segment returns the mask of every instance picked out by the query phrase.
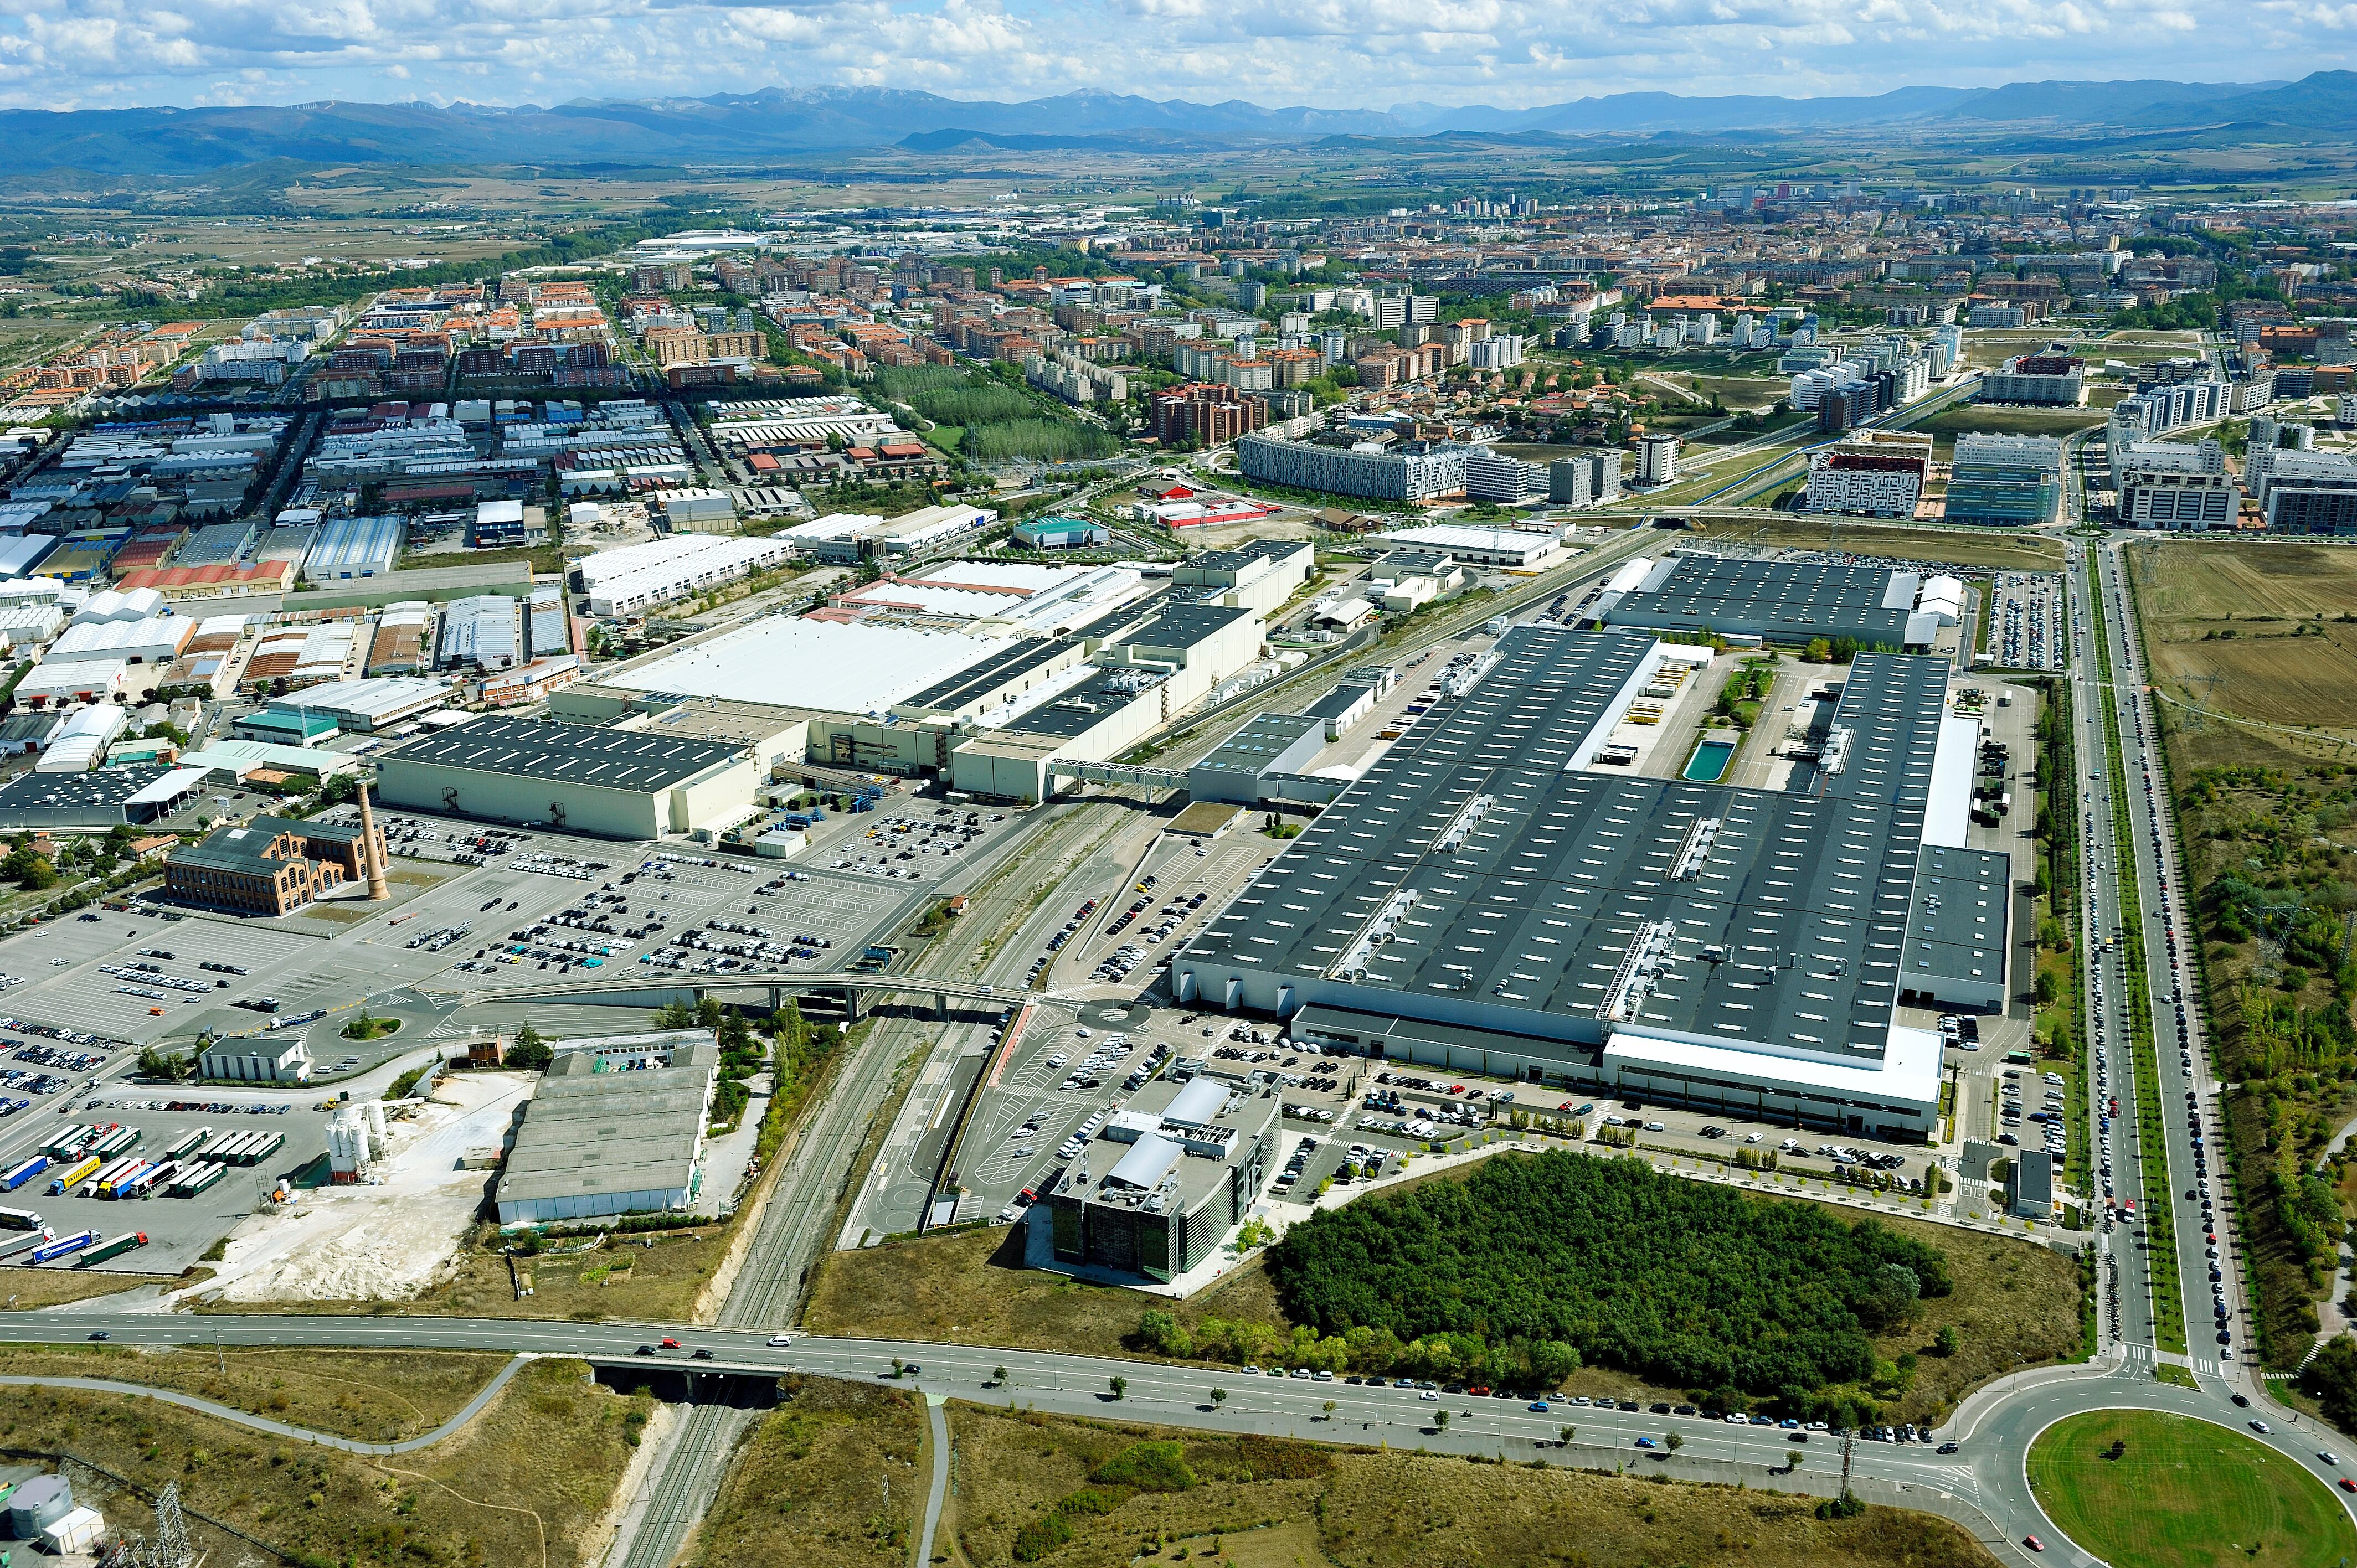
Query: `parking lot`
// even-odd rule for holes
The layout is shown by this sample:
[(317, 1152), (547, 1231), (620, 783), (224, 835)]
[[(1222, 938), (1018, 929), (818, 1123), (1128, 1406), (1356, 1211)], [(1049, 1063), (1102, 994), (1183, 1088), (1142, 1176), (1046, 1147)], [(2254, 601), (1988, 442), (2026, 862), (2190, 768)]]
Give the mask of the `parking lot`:
[[(40, 1224), (61, 1239), (90, 1230), (108, 1240), (124, 1232), (145, 1232), (148, 1242), (94, 1266), (119, 1272), (169, 1275), (193, 1265), (242, 1219), (263, 1204), (278, 1182), (324, 1155), (326, 1113), (318, 1091), (253, 1090), (112, 1085), (97, 1093), (72, 1096), (0, 1122), (0, 1169), (13, 1173), (35, 1157), (48, 1157), (49, 1165), (0, 1197), (0, 1204), (38, 1214)], [(176, 1194), (171, 1176), (132, 1197), (96, 1197), (94, 1172), (85, 1174), (63, 1195), (50, 1191), (61, 1175), (70, 1173), (90, 1155), (43, 1155), (43, 1151), (78, 1128), (120, 1141), (119, 1128), (137, 1134), (108, 1157), (134, 1156), (161, 1165), (199, 1133), (220, 1148), (231, 1134), (258, 1133), (284, 1138), (252, 1165), (201, 1160), (184, 1162), (175, 1176), (186, 1176), (193, 1165), (221, 1164), (222, 1173), (193, 1195)], [(11, 1267), (27, 1264), (35, 1250), (27, 1246), (0, 1260)], [(75, 1267), (73, 1253), (39, 1266), (61, 1269)], [(0, 1244), (16, 1239), (13, 1232), (0, 1231)]]
[(2000, 667), (2032, 670), (2061, 670), (2066, 663), (2067, 647), (2063, 579), (2059, 574), (1997, 573), (1991, 578), (1990, 594), (1992, 607), (1987, 652)]

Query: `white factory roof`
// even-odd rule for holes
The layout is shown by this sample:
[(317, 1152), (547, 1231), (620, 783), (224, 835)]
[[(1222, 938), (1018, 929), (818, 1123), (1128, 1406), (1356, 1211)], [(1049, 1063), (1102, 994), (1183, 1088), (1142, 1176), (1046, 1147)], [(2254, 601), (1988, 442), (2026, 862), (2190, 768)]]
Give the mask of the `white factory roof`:
[(50, 553), (58, 543), (58, 536), (47, 534), (25, 534), (0, 541), (0, 577), (16, 578), (28, 572)]
[(1770, 1052), (1752, 1046), (1732, 1047), (1651, 1033), (1648, 1026), (1624, 1025), (1615, 1028), (1603, 1054), (1608, 1079), (1631, 1069), (1661, 1068), (1681, 1075), (1729, 1085), (1822, 1090), (1843, 1100), (1860, 1100), (1887, 1107), (1937, 1112), (1943, 1058), (1940, 1036), (1929, 1030), (1894, 1024), (1889, 1029), (1885, 1055), (1879, 1064), (1865, 1058), (1855, 1064), (1805, 1052)]
[(442, 681), (413, 677), (380, 677), (330, 682), (309, 687), (285, 702), (307, 710), (363, 716), (377, 723), (415, 713), (421, 707), (444, 701), (450, 690)]
[(404, 536), (404, 521), (398, 515), (338, 517), (322, 526), (305, 560), (304, 575), (316, 583), (379, 575), (391, 571)]
[(70, 697), (81, 693), (110, 693), (119, 688), (128, 674), (128, 662), (120, 659), (90, 659), (59, 663), (45, 660), (25, 674), (14, 692), (23, 701)]
[(139, 588), (127, 592), (107, 589), (94, 595), (70, 618), (74, 625), (99, 622), (135, 622), (167, 613), (162, 595), (153, 588)]
[(1556, 547), (1561, 541), (1552, 534), (1509, 529), (1496, 529), (1447, 523), (1418, 526), (1383, 532), (1378, 536), (1383, 540), (1445, 550), (1463, 550), (1496, 553), (1534, 553)]
[(770, 616), (609, 679), (608, 682), (633, 689), (797, 706), (848, 714), (877, 713), (993, 655), (993, 645), (958, 633), (896, 626)]
[(782, 557), (786, 552), (766, 539), (695, 533), (682, 533), (591, 553), (574, 564), (585, 588), (594, 588), (621, 577), (678, 566), (685, 563), (743, 558)]
[(798, 542), (818, 542), (852, 538), (881, 525), (884, 520), (879, 514), (833, 513), (782, 530), (774, 536)]
[(197, 768), (177, 767), (140, 789), (125, 801), (126, 806), (168, 803), (187, 795), (202, 786), (207, 771)]
[(1921, 840), (1924, 844), (1966, 848), (1972, 792), (1981, 725), (1975, 718), (1950, 714), (1942, 717), (1926, 799)]
[(48, 658), (52, 662), (109, 658), (152, 660), (175, 656), (194, 634), (195, 621), (168, 613), (135, 621), (110, 620), (69, 626), (50, 648)]

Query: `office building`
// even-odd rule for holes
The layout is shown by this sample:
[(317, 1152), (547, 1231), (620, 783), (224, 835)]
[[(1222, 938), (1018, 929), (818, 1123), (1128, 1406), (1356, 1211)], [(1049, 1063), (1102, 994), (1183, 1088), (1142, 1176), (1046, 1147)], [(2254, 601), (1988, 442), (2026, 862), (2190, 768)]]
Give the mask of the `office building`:
[(1111, 1117), (1066, 1168), (1032, 1212), (1030, 1255), (1068, 1266), (1092, 1266), (1166, 1283), (1214, 1258), (1226, 1237), (1247, 1217), (1272, 1171), (1281, 1099), (1248, 1082), (1230, 1082), (1204, 1071), (1179, 1086), (1165, 1080), (1149, 1083)]
[(1806, 495), (1809, 510), (1891, 518), (1913, 518), (1932, 460), (1932, 436), (1911, 432), (1873, 430), (1813, 451)]
[(1620, 499), (1625, 453), (1616, 447), (1579, 451), (1547, 465), (1547, 499), (1554, 504), (1579, 508), (1604, 504)]
[(2076, 356), (2049, 352), (2018, 357), (2006, 361), (2000, 368), (1986, 372), (1975, 395), (1978, 403), (2065, 406), (2076, 406), (2085, 401), (2083, 360)]
[(1464, 462), (1464, 492), (1468, 499), (1513, 505), (1547, 497), (1549, 487), (1548, 468), (1503, 455), (1483, 447), (1474, 447), (1467, 452)]
[(1473, 449), (1460, 445), (1411, 443), (1399, 451), (1370, 450), (1290, 440), (1257, 432), (1239, 437), (1235, 446), (1240, 468), (1247, 478), (1302, 489), (1382, 499), (1421, 500), (1464, 493), (1466, 458)]
[(1634, 483), (1649, 487), (1658, 487), (1674, 482), (1678, 470), (1678, 455), (1682, 443), (1675, 435), (1649, 433), (1637, 438)]
[(1956, 437), (1943, 512), (1948, 521), (1999, 526), (2032, 526), (2052, 521), (2059, 513), (2062, 493), (2062, 444), (2056, 438), (1967, 433)]

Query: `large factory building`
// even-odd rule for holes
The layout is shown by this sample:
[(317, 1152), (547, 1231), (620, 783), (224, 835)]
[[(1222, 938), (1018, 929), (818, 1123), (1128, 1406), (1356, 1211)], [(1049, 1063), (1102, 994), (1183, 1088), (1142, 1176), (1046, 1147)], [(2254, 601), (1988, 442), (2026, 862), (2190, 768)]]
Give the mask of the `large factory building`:
[(1806, 762), (1784, 789), (1738, 788), (1614, 770), (1597, 754), (1674, 651), (1647, 630), (1517, 627), (1307, 828), (1171, 964), (1178, 1002), (1276, 1015), (1306, 1043), (1535, 1081), (1708, 1106), (1882, 1136), (1924, 1136), (1938, 1115), (1943, 1047), (1937, 1034), (1899, 1021), (1901, 1004), (1989, 1009), (2006, 997), (2007, 857), (1966, 846), (1978, 723), (1946, 712), (1947, 660), (1900, 654), (1862, 653), (1829, 696)]

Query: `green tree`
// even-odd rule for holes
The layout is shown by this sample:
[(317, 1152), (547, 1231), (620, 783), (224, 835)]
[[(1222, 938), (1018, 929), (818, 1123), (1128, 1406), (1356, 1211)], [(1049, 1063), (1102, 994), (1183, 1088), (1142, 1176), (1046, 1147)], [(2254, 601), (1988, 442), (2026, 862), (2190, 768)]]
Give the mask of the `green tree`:
[(1567, 1423), (1559, 1427), (1559, 1437), (1561, 1445), (1568, 1447), (1576, 1437), (1577, 1426)]
[(1116, 1375), (1109, 1379), (1109, 1385), (1114, 1400), (1119, 1401), (1125, 1398), (1128, 1380), (1124, 1377)]
[(1943, 1358), (1952, 1358), (1960, 1347), (1960, 1335), (1953, 1325), (1943, 1325), (1934, 1336), (1933, 1352)]
[(541, 1070), (549, 1066), (553, 1059), (553, 1047), (528, 1019), (520, 1027), (513, 1042), (506, 1053), (505, 1065), (520, 1070)]
[(674, 998), (656, 1012), (653, 1018), (654, 1026), (661, 1029), (682, 1029), (696, 1026), (696, 1015), (685, 999)]
[(168, 1053), (150, 1045), (140, 1051), (137, 1060), (138, 1072), (144, 1077), (177, 1083), (189, 1077), (194, 1069), (191, 1056), (184, 1053)]
[(1215, 1387), (1210, 1391), (1210, 1398), (1215, 1408), (1222, 1406), (1229, 1396), (1226, 1389)]
[(1440, 1432), (1445, 1434), (1450, 1421), (1450, 1413), (1446, 1408), (1437, 1410), (1434, 1417), (1436, 1428)]
[(58, 880), (57, 871), (49, 860), (37, 854), (27, 844), (12, 850), (4, 860), (0, 860), (0, 873), (27, 889), (41, 890), (53, 886)]
[(1684, 1446), (1684, 1438), (1678, 1433), (1674, 1431), (1666, 1434), (1665, 1439), (1666, 1447), (1674, 1453)]

